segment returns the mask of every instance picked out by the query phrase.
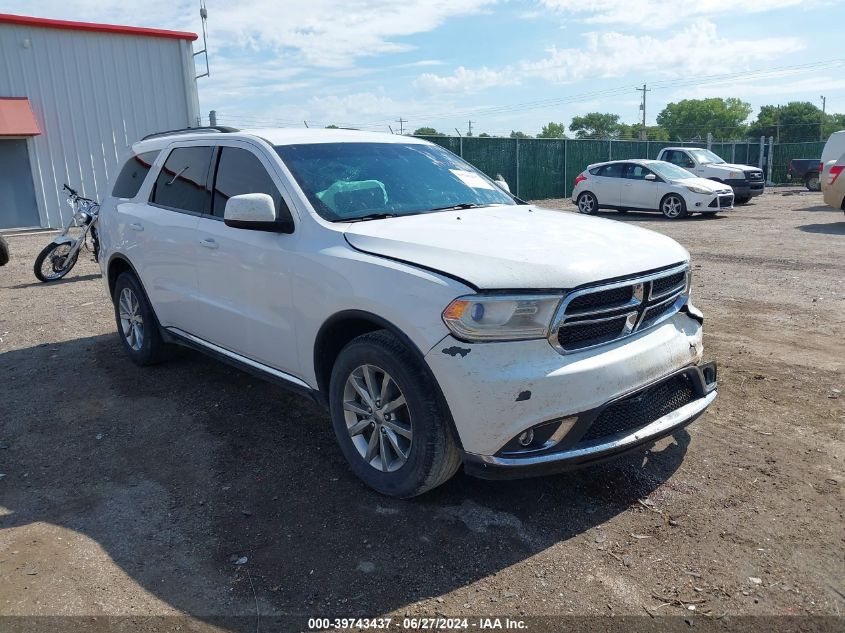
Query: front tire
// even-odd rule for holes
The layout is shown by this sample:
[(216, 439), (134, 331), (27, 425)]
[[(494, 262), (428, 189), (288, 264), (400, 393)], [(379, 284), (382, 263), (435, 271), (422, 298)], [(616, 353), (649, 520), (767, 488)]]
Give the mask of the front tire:
[(33, 267), (33, 271), (35, 275), (40, 281), (45, 282), (55, 281), (60, 279), (67, 275), (74, 266), (78, 257), (78, 251), (72, 257), (68, 257), (73, 247), (72, 243), (64, 242), (60, 243), (50, 242), (39, 254), (36, 259)]
[(598, 202), (596, 196), (590, 192), (584, 192), (577, 197), (577, 204), (579, 212), (583, 214), (590, 215), (597, 213), (598, 209)]
[(735, 205), (740, 205), (748, 203), (750, 201), (750, 197), (735, 197), (734, 201)]
[(670, 219), (678, 219), (686, 217), (688, 214), (685, 201), (679, 194), (669, 194), (661, 200), (660, 209), (664, 216)]
[(133, 363), (140, 366), (152, 365), (166, 360), (172, 356), (174, 348), (163, 341), (159, 328), (159, 324), (151, 305), (137, 277), (131, 271), (120, 274), (115, 282), (113, 300), (117, 329), (123, 346)]
[(439, 397), (436, 384), (420, 360), (394, 336), (384, 329), (355, 337), (340, 353), (332, 370), (329, 391), (329, 402), (333, 427), (340, 447), (354, 473), (371, 488), (385, 495), (402, 498), (413, 497), (441, 485), (454, 475), (461, 463), (460, 454), (449, 423), (449, 413)]

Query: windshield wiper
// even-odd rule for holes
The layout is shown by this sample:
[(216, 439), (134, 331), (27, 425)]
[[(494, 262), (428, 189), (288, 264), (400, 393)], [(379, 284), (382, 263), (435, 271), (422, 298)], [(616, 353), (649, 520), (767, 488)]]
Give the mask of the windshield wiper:
[(375, 220), (398, 217), (398, 214), (392, 213), (378, 212), (380, 213), (373, 213), (362, 216), (349, 219), (342, 219), (336, 220), (339, 222), (357, 222), (362, 221)]
[(445, 210), (453, 210), (477, 208), (488, 206), (491, 206), (487, 204), (469, 203), (461, 203), (457, 204), (451, 205), (429, 209), (430, 212)]

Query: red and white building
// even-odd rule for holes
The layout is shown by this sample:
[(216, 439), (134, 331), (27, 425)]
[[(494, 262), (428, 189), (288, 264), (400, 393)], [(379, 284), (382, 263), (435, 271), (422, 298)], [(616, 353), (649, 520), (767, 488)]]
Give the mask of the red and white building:
[(101, 24), (55, 20), (0, 14), (0, 213), (0, 228), (60, 227), (70, 211), (60, 190), (65, 182), (88, 197), (102, 199), (107, 193), (107, 185), (131, 143), (150, 133), (199, 125), (200, 119), (193, 51), (194, 33)]

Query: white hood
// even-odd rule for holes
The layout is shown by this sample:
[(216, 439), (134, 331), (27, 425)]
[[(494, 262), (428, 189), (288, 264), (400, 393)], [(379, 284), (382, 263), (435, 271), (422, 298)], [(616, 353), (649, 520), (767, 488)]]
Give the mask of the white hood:
[(740, 172), (744, 175), (744, 171), (762, 171), (759, 168), (747, 165), (743, 165), (726, 163), (711, 163), (704, 166), (708, 169), (713, 169), (736, 172)]
[(504, 206), (423, 214), (350, 224), (345, 233), (347, 241), (358, 250), (411, 263), (465, 280), (479, 289), (566, 289), (597, 281), (630, 275), (687, 261), (689, 253), (672, 239), (657, 233), (621, 222), (544, 209), (532, 206)]
[(696, 186), (707, 190), (713, 193), (722, 192), (732, 192), (732, 188), (722, 183), (714, 180), (698, 177), (692, 177), (672, 181), (673, 184), (685, 186)]

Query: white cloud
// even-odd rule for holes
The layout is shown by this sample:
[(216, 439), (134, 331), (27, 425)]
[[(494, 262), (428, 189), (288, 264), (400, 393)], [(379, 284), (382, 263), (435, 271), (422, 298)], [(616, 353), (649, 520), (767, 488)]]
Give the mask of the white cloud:
[(689, 88), (672, 93), (668, 100), (670, 101), (685, 98), (702, 98), (720, 96), (727, 94), (741, 95), (742, 100), (751, 100), (755, 97), (762, 97), (774, 95), (791, 95), (789, 101), (807, 100), (817, 104), (819, 94), (836, 91), (845, 90), (845, 79), (827, 75), (820, 75), (792, 81), (773, 83), (769, 79), (764, 82), (733, 81)]
[(478, 13), (495, 0), (290, 0), (281, 2), (274, 0), (245, 0), (209, 8), (209, 23), (213, 37), (259, 49), (271, 48), (281, 52), (292, 51), (306, 63), (324, 67), (349, 67), (358, 57), (407, 51), (413, 47), (400, 38), (433, 30), (451, 18)]
[(532, 77), (554, 83), (567, 83), (589, 79), (619, 78), (634, 75), (647, 79), (670, 78), (693, 80), (698, 77), (757, 69), (760, 65), (782, 55), (801, 50), (804, 46), (798, 38), (745, 38), (737, 40), (720, 37), (715, 24), (706, 20), (698, 20), (671, 36), (633, 35), (614, 31), (585, 33), (583, 46), (576, 48), (551, 48), (542, 59), (526, 60), (498, 69), (483, 67), (476, 69), (458, 68), (451, 75), (421, 74), (413, 84), (423, 90), (472, 93), (496, 86), (516, 84)]
[(508, 69), (495, 70), (484, 67), (477, 69), (470, 69), (460, 66), (452, 74), (443, 76), (431, 73), (421, 74), (414, 82), (414, 86), (423, 90), (431, 92), (466, 93), (466, 94), (479, 92), (492, 87), (500, 87), (519, 83), (518, 77), (512, 75)]
[[(323, 67), (344, 67), (353, 65), (356, 59), (374, 55), (407, 51), (413, 48), (401, 38), (431, 31), (452, 18), (475, 14), (494, 4), (497, 0), (284, 0), (240, 0), (234, 1), (208, 0), (209, 47), (212, 53), (236, 49), (269, 50), (302, 63)], [(198, 3), (194, 0), (146, 0), (142, 3), (128, 3), (116, 0), (40, 0), (36, 6), (29, 0), (3, 1), (2, 11), (44, 17), (199, 31)]]
[(773, 10), (796, 7), (806, 7), (808, 3), (815, 4), (814, 0), (621, 0), (603, 0), (602, 2), (586, 3), (581, 0), (540, 0), (541, 4), (547, 8), (555, 10), (578, 21), (590, 24), (622, 24), (643, 29), (660, 29), (690, 21), (697, 18), (760, 13)]

